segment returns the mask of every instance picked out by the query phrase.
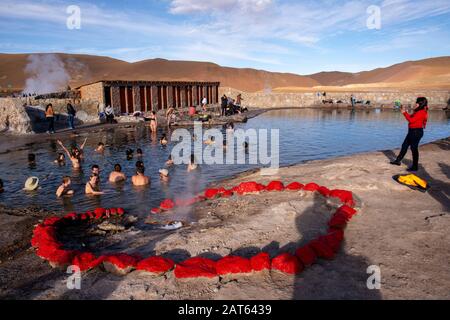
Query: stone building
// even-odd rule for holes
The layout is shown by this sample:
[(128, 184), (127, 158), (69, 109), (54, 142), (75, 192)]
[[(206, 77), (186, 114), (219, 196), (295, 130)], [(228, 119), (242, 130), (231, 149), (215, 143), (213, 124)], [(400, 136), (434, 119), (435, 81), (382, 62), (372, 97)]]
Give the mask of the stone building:
[(82, 100), (96, 101), (104, 106), (111, 105), (114, 109), (116, 114), (131, 114), (137, 111), (145, 112), (162, 110), (172, 106), (178, 108), (200, 105), (203, 97), (207, 98), (209, 104), (216, 104), (219, 100), (219, 82), (209, 82), (141, 81), (120, 81), (122, 80), (109, 81), (104, 80), (82, 86), (78, 88)]

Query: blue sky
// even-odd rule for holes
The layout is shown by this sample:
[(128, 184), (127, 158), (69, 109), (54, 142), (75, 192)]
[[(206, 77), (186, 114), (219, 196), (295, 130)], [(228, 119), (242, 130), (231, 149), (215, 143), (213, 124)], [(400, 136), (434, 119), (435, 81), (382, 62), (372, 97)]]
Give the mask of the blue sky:
[[(336, 70), (354, 72), (392, 65), (403, 61), (450, 55), (450, 0), (382, 0), (340, 1), (336, 0), (312, 1), (276, 0), (136, 0), (132, 1), (112, 0), (107, 1), (25, 0), (2, 0), (0, 7), (0, 52), (8, 53), (55, 52), (79, 53), (109, 56), (131, 62), (153, 58), (163, 58), (177, 60), (211, 61), (225, 66), (245, 67), (302, 74)], [(66, 11), (69, 5), (77, 5), (81, 10), (81, 29), (69, 30), (66, 25), (68, 15)], [(381, 28), (377, 30), (367, 28), (367, 8), (373, 4), (380, 8)]]

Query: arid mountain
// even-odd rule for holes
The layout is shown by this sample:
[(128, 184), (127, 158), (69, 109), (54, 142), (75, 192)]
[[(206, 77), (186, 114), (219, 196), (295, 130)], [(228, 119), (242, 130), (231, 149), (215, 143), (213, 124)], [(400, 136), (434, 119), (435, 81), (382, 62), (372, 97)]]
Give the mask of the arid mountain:
[[(224, 67), (211, 63), (204, 62), (172, 61), (161, 59), (146, 60), (134, 63), (130, 63), (106, 57), (83, 55), (55, 54), (63, 63), (70, 77), (70, 83), (72, 87), (99, 80), (186, 80), (209, 81), (220, 81), (222, 86), (235, 88), (245, 91), (257, 91), (271, 88), (291, 86), (308, 87), (319, 85), (317, 81), (303, 76), (285, 73), (276, 73), (252, 69), (243, 69)], [(24, 71), (29, 63), (29, 54), (0, 54), (0, 85), (4, 88), (10, 86), (17, 88), (24, 88), (27, 78), (32, 75)]]
[(335, 72), (323, 72), (306, 76), (319, 82), (323, 86), (340, 86), (355, 85), (359, 87), (366, 84), (369, 87), (375, 87), (376, 86), (383, 87), (387, 84), (391, 85), (395, 85), (399, 87), (420, 87), (429, 88), (433, 87), (440, 88), (450, 86), (450, 56), (433, 58), (415, 61), (410, 61), (398, 64), (385, 68), (380, 68), (370, 71), (366, 71), (357, 73)]
[[(154, 59), (131, 63), (107, 57), (86, 55), (64, 54), (54, 54), (53, 57), (60, 61), (63, 68), (62, 72), (66, 74), (70, 86), (74, 87), (99, 80), (181, 80), (220, 81), (222, 86), (250, 92), (286, 87), (286, 91), (298, 89), (333, 87), (342, 89), (351, 88), (384, 88), (388, 87), (409, 88), (428, 88), (445, 89), (450, 88), (450, 56), (401, 63), (389, 67), (356, 73), (338, 72), (324, 72), (304, 76), (286, 73), (274, 73), (261, 70), (224, 67), (208, 62), (173, 61), (161, 59)], [(0, 89), (10, 88), (23, 89), (27, 79), (33, 76), (33, 71), (40, 62), (34, 58), (43, 56), (35, 54), (0, 54)], [(52, 67), (42, 66), (37, 66), (43, 72), (36, 82), (44, 82), (55, 74), (61, 78), (57, 70), (51, 70), (47, 76), (46, 71)], [(36, 60), (33, 65), (30, 69), (30, 60)]]

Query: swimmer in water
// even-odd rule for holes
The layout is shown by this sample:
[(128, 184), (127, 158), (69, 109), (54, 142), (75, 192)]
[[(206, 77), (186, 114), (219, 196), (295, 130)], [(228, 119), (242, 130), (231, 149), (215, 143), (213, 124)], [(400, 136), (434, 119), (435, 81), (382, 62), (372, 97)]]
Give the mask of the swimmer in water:
[(189, 173), (190, 172), (195, 170), (199, 167), (198, 166), (195, 162), (195, 156), (193, 153), (191, 156), (191, 159), (187, 169)]
[(114, 171), (110, 173), (109, 180), (112, 184), (113, 183), (121, 182), (126, 180), (126, 175), (122, 172), (122, 168), (119, 163), (114, 166)]
[(150, 184), (150, 178), (146, 176), (145, 175), (145, 168), (143, 165), (139, 165), (136, 169), (136, 175), (132, 177), (132, 184), (135, 186), (145, 186)]
[(98, 175), (94, 174), (93, 173), (90, 177), (90, 179), (87, 183), (85, 187), (85, 193), (88, 195), (100, 195), (104, 194), (104, 193), (100, 191), (99, 183), (99, 179)]
[(167, 139), (166, 134), (163, 134), (160, 140), (160, 144), (163, 146), (166, 146), (168, 144), (168, 140)]
[(159, 169), (160, 177), (161, 181), (164, 182), (168, 182), (169, 180), (169, 171), (166, 169), (161, 169), (160, 171)]
[(208, 140), (203, 143), (206, 145), (214, 145), (215, 143), (215, 137), (213, 136), (211, 136)]
[(138, 158), (142, 158), (143, 157), (143, 153), (142, 149), (138, 148), (140, 149), (137, 149), (136, 153)]
[(65, 155), (63, 153), (59, 153), (57, 159), (53, 162), (61, 166), (65, 166)]
[(31, 152), (28, 156), (28, 164), (30, 168), (35, 168), (36, 166), (36, 155), (32, 153)]
[(77, 148), (76, 147), (72, 148), (72, 152), (69, 152), (68, 150), (59, 139), (57, 142), (62, 148), (65, 151), (72, 163), (73, 168), (78, 170), (79, 169), (81, 168), (81, 151)]
[(134, 151), (132, 149), (128, 149), (126, 152), (127, 161), (128, 160), (132, 160), (134, 156)]
[(172, 155), (169, 155), (168, 160), (166, 162), (166, 166), (169, 167), (174, 165), (174, 162), (172, 158)]
[(68, 178), (67, 176), (63, 178), (62, 183), (58, 188), (56, 192), (56, 196), (59, 198), (67, 196), (72, 196), (74, 195), (74, 191), (69, 188), (71, 184), (71, 180), (69, 176)]
[(99, 153), (103, 153), (105, 150), (105, 144), (103, 142), (99, 142), (97, 148), (96, 147), (95, 152)]

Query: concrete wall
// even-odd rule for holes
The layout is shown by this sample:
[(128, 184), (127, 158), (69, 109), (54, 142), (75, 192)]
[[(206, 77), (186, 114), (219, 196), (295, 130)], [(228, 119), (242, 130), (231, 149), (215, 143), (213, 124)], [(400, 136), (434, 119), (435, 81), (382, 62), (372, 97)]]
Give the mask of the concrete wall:
[[(394, 91), (348, 92), (327, 92), (326, 99), (333, 99), (334, 101), (343, 100), (347, 103), (350, 103), (350, 97), (352, 93), (357, 100), (367, 100), (371, 101), (372, 105), (377, 106), (391, 107), (398, 98), (405, 106), (409, 104), (414, 105), (417, 97), (424, 96), (429, 100), (430, 108), (440, 108), (445, 106), (450, 96), (450, 91), (428, 90), (421, 91), (416, 90), (414, 91)], [(252, 93), (241, 92), (234, 89), (220, 87), (219, 92), (220, 96), (226, 95), (235, 99), (237, 94), (241, 93), (244, 100), (242, 105), (255, 108), (270, 108), (293, 107), (308, 107), (320, 104), (323, 97), (318, 98), (315, 92), (289, 93), (279, 93), (275, 92), (269, 93), (260, 92)]]

